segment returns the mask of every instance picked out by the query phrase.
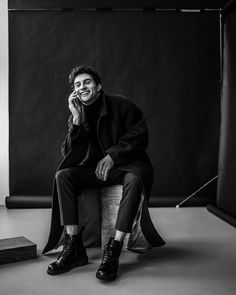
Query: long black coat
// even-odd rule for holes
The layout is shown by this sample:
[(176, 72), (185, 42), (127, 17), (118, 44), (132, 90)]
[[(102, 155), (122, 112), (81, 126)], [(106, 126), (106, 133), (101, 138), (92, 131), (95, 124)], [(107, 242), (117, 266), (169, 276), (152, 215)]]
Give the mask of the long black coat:
[[(166, 244), (155, 229), (150, 217), (147, 204), (153, 180), (153, 168), (145, 151), (148, 144), (148, 131), (144, 117), (140, 109), (135, 106), (131, 101), (124, 97), (118, 96), (109, 96), (102, 93), (102, 100), (100, 114), (98, 121), (98, 138), (104, 157), (108, 152), (114, 162), (114, 167), (129, 172), (133, 173), (138, 176), (142, 183), (143, 187), (143, 194), (144, 198), (140, 207), (138, 226), (142, 234), (133, 233), (133, 241), (141, 236), (150, 244), (148, 245), (156, 247)], [(66, 138), (62, 146), (62, 153), (64, 158), (59, 167), (58, 170), (84, 163), (89, 156), (89, 148), (88, 131), (85, 123), (80, 127), (76, 133), (73, 131), (72, 116), (69, 119), (69, 130)], [(59, 207), (56, 186), (54, 180), (53, 191), (53, 201), (50, 232), (48, 241), (43, 251), (44, 254), (56, 247), (61, 237), (63, 229), (60, 223)]]

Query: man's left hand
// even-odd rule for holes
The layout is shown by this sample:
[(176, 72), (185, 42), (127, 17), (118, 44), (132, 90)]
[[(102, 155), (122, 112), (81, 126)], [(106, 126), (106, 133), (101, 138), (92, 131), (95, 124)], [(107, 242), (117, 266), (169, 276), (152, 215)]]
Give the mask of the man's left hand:
[(96, 168), (95, 173), (98, 179), (103, 180), (101, 181), (106, 181), (107, 179), (108, 174), (111, 168), (113, 167), (114, 163), (113, 159), (111, 158), (109, 154), (103, 158), (103, 159), (99, 161)]

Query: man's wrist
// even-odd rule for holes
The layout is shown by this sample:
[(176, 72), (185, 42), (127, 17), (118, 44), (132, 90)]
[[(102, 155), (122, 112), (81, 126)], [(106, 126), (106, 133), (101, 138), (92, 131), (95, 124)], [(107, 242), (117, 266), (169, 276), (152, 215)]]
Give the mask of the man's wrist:
[(108, 152), (106, 157), (112, 162), (112, 166), (114, 164), (114, 160), (113, 159)]
[(80, 118), (78, 117), (73, 117), (73, 125), (79, 125), (77, 126), (81, 125)]

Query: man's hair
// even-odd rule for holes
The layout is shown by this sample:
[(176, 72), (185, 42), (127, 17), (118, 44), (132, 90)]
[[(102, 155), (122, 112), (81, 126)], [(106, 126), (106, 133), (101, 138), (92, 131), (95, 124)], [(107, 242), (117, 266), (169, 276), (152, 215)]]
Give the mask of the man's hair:
[(74, 88), (74, 81), (75, 77), (81, 74), (85, 73), (91, 75), (91, 76), (96, 84), (96, 85), (101, 84), (101, 79), (99, 75), (94, 69), (93, 67), (89, 66), (85, 66), (79, 65), (81, 66), (76, 66), (76, 67), (72, 69), (69, 75), (69, 83), (72, 89)]

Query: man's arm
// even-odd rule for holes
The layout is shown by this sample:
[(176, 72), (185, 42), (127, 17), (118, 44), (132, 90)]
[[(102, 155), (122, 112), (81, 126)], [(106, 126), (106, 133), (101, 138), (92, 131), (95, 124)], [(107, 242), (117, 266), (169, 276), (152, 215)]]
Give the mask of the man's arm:
[(122, 121), (125, 127), (124, 134), (120, 138), (117, 144), (113, 146), (106, 150), (107, 155), (101, 160), (98, 163), (95, 171), (97, 178), (106, 181), (109, 172), (111, 168), (115, 165), (123, 165), (131, 163), (136, 160), (140, 159), (148, 145), (148, 131), (145, 119), (140, 109), (137, 108), (134, 104), (130, 104), (123, 116)]
[(68, 127), (69, 127), (67, 135), (61, 147), (61, 152), (64, 158), (67, 154), (68, 154), (70, 150), (74, 148), (85, 152), (87, 151), (88, 143), (88, 130), (83, 127), (85, 126), (81, 125), (77, 125), (73, 124), (73, 119), (71, 115), (68, 121)]
[(120, 138), (117, 144), (111, 147), (106, 151), (111, 157), (116, 165), (124, 165), (130, 163), (139, 158), (139, 156), (143, 154), (147, 147), (148, 143), (148, 130), (145, 119), (140, 109), (135, 106), (134, 104), (130, 104), (123, 116), (123, 120), (125, 128), (124, 134)]
[(79, 151), (85, 153), (87, 149), (88, 143), (88, 130), (89, 129), (85, 128), (85, 124), (83, 108), (77, 97), (76, 91), (75, 91), (70, 94), (70, 95), (68, 99), (68, 107), (71, 113), (71, 115), (68, 120), (68, 126), (69, 128), (68, 133), (63, 143), (62, 142), (61, 151), (64, 158), (67, 154), (68, 154), (71, 149), (75, 148)]

